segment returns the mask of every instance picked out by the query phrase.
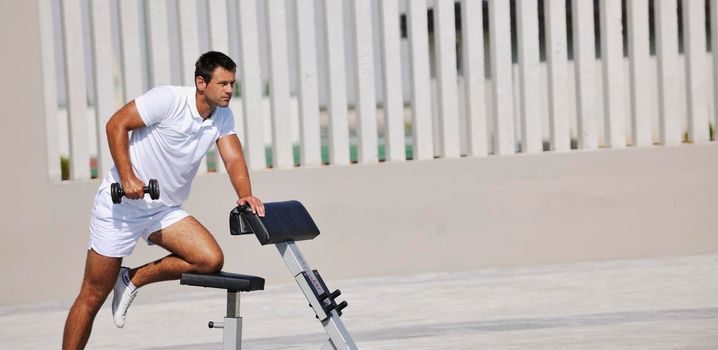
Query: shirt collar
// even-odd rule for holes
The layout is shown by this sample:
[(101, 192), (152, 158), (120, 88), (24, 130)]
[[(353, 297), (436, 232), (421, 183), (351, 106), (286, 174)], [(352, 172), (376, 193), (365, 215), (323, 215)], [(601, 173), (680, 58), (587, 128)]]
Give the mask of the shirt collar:
[(193, 86), (188, 90), (191, 96), (188, 100), (190, 101), (190, 110), (192, 114), (193, 119), (200, 123), (203, 126), (209, 126), (213, 125), (214, 121), (214, 117), (217, 112), (217, 108), (212, 112), (208, 118), (204, 119), (202, 118), (197, 109), (196, 100), (196, 87)]
[(189, 89), (187, 89), (190, 96), (189, 96), (188, 100), (190, 105), (190, 109), (193, 119), (197, 120), (201, 122), (202, 118), (199, 113), (197, 109), (196, 100), (196, 87), (192, 87)]

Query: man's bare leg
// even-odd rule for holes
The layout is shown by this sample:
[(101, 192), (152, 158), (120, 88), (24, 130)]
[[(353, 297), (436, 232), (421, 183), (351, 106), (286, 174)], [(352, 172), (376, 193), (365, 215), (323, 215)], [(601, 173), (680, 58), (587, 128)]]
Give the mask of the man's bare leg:
[(224, 262), (223, 252), (210, 232), (193, 217), (189, 216), (172, 225), (148, 236), (149, 241), (166, 249), (172, 254), (158, 260), (130, 270), (129, 275), (133, 285), (140, 287), (155, 282), (179, 279), (183, 272), (212, 273), (220, 271)]
[(87, 343), (90, 335), (95, 316), (111, 291), (112, 291), (121, 265), (122, 258), (105, 257), (92, 250), (88, 250), (83, 280), (80, 292), (69, 312), (65, 325), (63, 339), (62, 349), (66, 350), (83, 349)]

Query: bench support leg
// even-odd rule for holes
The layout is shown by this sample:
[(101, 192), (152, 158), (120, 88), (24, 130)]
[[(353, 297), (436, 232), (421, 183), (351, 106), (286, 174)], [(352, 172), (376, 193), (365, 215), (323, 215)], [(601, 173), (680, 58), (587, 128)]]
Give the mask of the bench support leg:
[(336, 348), (332, 342), (331, 339), (327, 339), (323, 344), (320, 350), (332, 350), (336, 349)]
[(241, 350), (241, 346), (242, 338), (241, 334), (242, 330), (242, 317), (224, 317), (223, 342), (223, 350)]
[(284, 260), (299, 286), (320, 320), (329, 338), (322, 347), (322, 349), (337, 350), (356, 350), (358, 349), (349, 332), (344, 325), (336, 310), (333, 310), (328, 313), (324, 312), (322, 305), (322, 301), (318, 300), (315, 290), (320, 294), (325, 292), (328, 294), (329, 290), (324, 290), (321, 282), (317, 280), (313, 270), (309, 266), (298, 247), (294, 241), (287, 241), (285, 242), (276, 244), (277, 249)]
[(242, 335), (242, 319), (240, 316), (240, 291), (231, 291), (227, 290), (227, 315), (224, 319), (223, 340), (223, 350), (241, 350)]

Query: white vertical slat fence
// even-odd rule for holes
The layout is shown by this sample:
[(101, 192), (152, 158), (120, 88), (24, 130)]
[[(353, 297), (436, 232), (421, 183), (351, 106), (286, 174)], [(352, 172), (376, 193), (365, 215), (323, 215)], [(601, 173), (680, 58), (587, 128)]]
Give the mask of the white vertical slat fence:
[(356, 92), (355, 110), (357, 117), (357, 159), (359, 163), (378, 163), (378, 152), (376, 106), (374, 75), (373, 35), (370, 24), (372, 22), (371, 15), (371, 2), (363, 0), (350, 0), (351, 12), (351, 23), (354, 53), (354, 88)]
[(86, 110), (87, 102), (87, 93), (84, 68), (85, 66), (82, 20), (80, 0), (63, 0), (62, 5), (63, 38), (65, 58), (65, 89), (67, 96), (67, 106), (70, 135), (69, 140), (70, 152), (70, 179), (85, 180), (90, 178), (90, 167), (87, 114)]
[(300, 131), (300, 165), (305, 166), (315, 166), (321, 164), (321, 141), (318, 96), (318, 73), (317, 68), (314, 15), (314, 0), (297, 0), (295, 12), (295, 30), (297, 46), (297, 93), (299, 109)]
[(380, 24), (381, 54), (383, 94), (385, 155), (387, 161), (400, 162), (406, 160), (403, 111), (403, 102), (401, 78), (401, 64), (399, 22), (399, 2), (394, 0), (379, 1)]
[[(300, 166), (322, 164), (322, 128), (326, 128), (330, 165), (349, 165), (351, 148), (356, 146), (358, 164), (377, 163), (379, 156), (379, 135), (383, 135), (387, 162), (406, 161), (404, 115), (410, 114), (412, 159), (460, 158), (464, 140), (468, 157), (515, 154), (518, 144), (524, 153), (540, 153), (546, 140), (554, 151), (570, 151), (570, 128), (576, 125), (579, 150), (598, 149), (600, 127), (603, 122), (607, 148), (625, 148), (629, 122), (633, 146), (650, 146), (654, 141), (652, 123), (658, 122), (658, 141), (666, 145), (682, 143), (684, 131), (691, 142), (708, 142), (709, 123), (718, 121), (718, 114), (708, 116), (718, 100), (718, 56), (706, 53), (705, 18), (718, 22), (717, 0), (710, 0), (711, 13), (706, 13), (702, 1), (681, 1), (683, 17), (678, 18), (677, 0), (655, 1), (655, 33), (649, 33), (649, 0), (631, 0), (626, 3), (628, 58), (624, 57), (621, 0), (600, 0), (597, 14), (591, 1), (574, 1), (568, 10), (564, 0), (544, 0), (542, 12), (537, 0), (517, 1), (514, 15), (505, 0), (413, 0), (403, 1), (322, 0), (316, 12), (314, 0), (297, 0), (291, 14), (286, 13), (287, 0), (206, 0), (122, 0), (114, 11), (111, 0), (63, 0), (60, 7), (64, 69), (56, 74), (65, 80), (66, 101), (57, 101), (56, 81), (52, 3), (41, 2), (42, 32), (47, 129), (48, 177), (55, 182), (62, 176), (57, 160), (64, 137), (57, 132), (65, 122), (52, 116), (67, 110), (71, 180), (82, 180), (90, 178), (90, 149), (96, 140), (98, 176), (104, 176), (112, 164), (103, 125), (119, 106), (113, 82), (122, 82), (122, 100), (129, 101), (154, 86), (179, 81), (187, 85), (194, 85), (194, 63), (203, 47), (225, 52), (231, 49), (237, 57), (241, 111), (234, 111), (243, 124), (241, 137), (249, 169), (266, 169), (265, 147), (271, 146), (274, 168), (294, 167), (291, 95), (296, 92), (298, 102)], [(594, 15), (600, 18), (601, 58), (595, 58)], [(573, 60), (568, 62), (567, 9), (572, 15)], [(546, 62), (539, 61), (539, 31), (545, 34)], [(89, 59), (92, 69), (92, 84), (86, 84), (84, 66)], [(88, 88), (92, 88), (94, 116), (88, 116)], [(356, 140), (349, 138), (349, 119), (356, 120)], [(262, 27), (257, 24), (260, 4), (268, 15)], [(718, 47), (718, 25), (711, 24), (713, 47)], [(399, 29), (406, 30), (407, 52), (403, 55)], [(648, 44), (652, 34), (656, 41), (656, 58), (651, 57)], [(267, 33), (268, 55), (260, 51), (259, 41)], [(171, 59), (172, 42), (178, 43), (179, 63)], [(433, 9), (433, 36), (429, 36), (428, 9)], [(265, 116), (271, 123), (271, 140), (265, 138)], [(517, 62), (512, 62), (512, 34), (516, 38)], [(377, 125), (377, 102), (383, 110), (384, 123)], [(290, 60), (288, 45), (297, 48), (296, 62)], [(89, 23), (89, 43), (83, 38), (83, 23)], [(325, 71), (326, 91), (320, 91), (320, 76)], [(111, 22), (119, 23), (119, 38), (112, 33)], [(460, 28), (455, 17), (455, 6), (461, 6)], [(484, 63), (485, 39), (489, 39), (488, 61)], [(270, 96), (262, 97), (262, 86), (269, 83)], [(520, 140), (515, 140), (515, 122), (520, 122)], [(347, 73), (356, 76), (353, 86), (347, 86)], [(652, 82), (657, 81), (658, 97), (651, 95)], [(706, 77), (710, 55), (714, 76)], [(292, 74), (297, 74), (296, 91), (289, 83)], [(267, 59), (268, 72), (262, 73), (261, 59)], [(678, 37), (678, 20), (683, 21), (683, 36)], [(715, 96), (707, 97), (711, 77)], [(345, 57), (349, 44), (354, 56), (348, 61)], [(515, 15), (516, 33), (511, 33), (511, 19)], [(684, 44), (685, 54), (678, 53), (679, 39)], [(484, 16), (489, 20), (488, 32), (484, 31)], [(403, 96), (403, 79), (410, 95)], [(218, 157), (217, 172), (225, 171)], [(490, 65), (490, 78), (485, 77), (486, 64)], [(544, 28), (539, 28), (540, 15), (544, 15)], [(375, 30), (380, 33), (378, 42), (372, 37)], [(352, 40), (345, 43), (344, 30)], [(120, 51), (112, 50), (118, 39)], [(401, 76), (405, 64), (409, 75)], [(380, 64), (382, 75), (374, 71)], [(379, 86), (383, 92), (376, 101)], [(199, 173), (208, 171), (205, 163)], [(81, 18), (86, 10), (89, 20)]]
[(651, 124), (649, 103), (650, 72), (649, 74), (650, 60), (649, 44), (650, 42), (649, 33), (648, 0), (635, 0), (627, 2), (628, 42), (631, 83), (630, 89), (632, 132), (633, 146), (650, 146), (652, 142)]
[(426, 13), (427, 9), (425, 0), (407, 0), (407, 27), (409, 46), (409, 54), (411, 70), (411, 88), (412, 132), (413, 158), (420, 160), (434, 159), (434, 152), (431, 108), (431, 92), (429, 62), (427, 23)]
[(575, 69), (575, 74), (577, 114), (577, 145), (579, 149), (593, 150), (598, 148), (598, 124), (597, 97), (595, 93), (596, 80), (595, 71), (596, 62), (595, 55), (594, 13), (593, 1), (572, 1), (573, 44), (573, 54)]
[(690, 140), (695, 143), (701, 143), (709, 140), (707, 96), (705, 94), (705, 88), (702, 83), (706, 72), (705, 56), (706, 50), (705, 14), (703, 10), (705, 1), (684, 1), (682, 2), (683, 26), (683, 36), (685, 59), (687, 112), (687, 133)]
[(95, 0), (90, 3), (92, 34), (94, 86), (96, 121), (97, 158), (98, 177), (105, 177), (114, 164), (110, 154), (105, 129), (107, 122), (118, 107), (114, 100), (114, 92), (113, 61), (112, 44), (110, 4), (110, 0)]
[(259, 51), (257, 15), (257, 0), (239, 0), (237, 11), (239, 34), (240, 57), (238, 67), (240, 71), (243, 121), (245, 134), (243, 140), (245, 158), (248, 168), (253, 170), (266, 168), (265, 147), (262, 108), (262, 91), (261, 70), (259, 56)]
[(540, 92), (539, 38), (538, 11), (538, 2), (534, 0), (525, 0), (516, 3), (516, 12), (519, 70), (520, 106), (522, 153), (537, 153), (542, 151)]
[(459, 116), (457, 82), (456, 49), (456, 39), (454, 5), (454, 0), (435, 0), (434, 8), (435, 40), (435, 59), (438, 99), (438, 109), (440, 114), (439, 133), (439, 141), (440, 155), (445, 158), (460, 158)]
[(489, 0), (490, 29), (491, 73), (493, 92), (495, 153), (501, 155), (511, 154), (515, 153), (513, 90), (510, 26), (510, 11), (509, 2), (502, 0)]
[(570, 138), (567, 106), (568, 100), (567, 60), (566, 17), (565, 0), (544, 0), (546, 43), (546, 57), (548, 68), (548, 75), (550, 126), (550, 145), (552, 151), (566, 151), (570, 149)]
[(471, 0), (462, 0), (461, 4), (463, 67), (463, 72), (465, 92), (465, 104), (467, 132), (467, 148), (469, 156), (488, 156), (487, 112), (485, 105), (484, 49), (483, 12), (482, 2)]

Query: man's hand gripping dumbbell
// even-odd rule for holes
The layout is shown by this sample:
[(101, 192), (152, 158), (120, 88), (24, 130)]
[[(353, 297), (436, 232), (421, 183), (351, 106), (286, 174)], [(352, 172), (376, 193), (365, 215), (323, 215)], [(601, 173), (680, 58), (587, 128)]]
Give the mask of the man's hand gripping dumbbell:
[[(151, 199), (155, 200), (159, 199), (160, 195), (160, 190), (158, 182), (156, 179), (149, 179), (149, 186), (143, 186), (142, 188), (144, 194), (150, 194)], [(125, 192), (123, 189), (121, 184), (117, 183), (111, 183), (111, 194), (113, 203), (118, 204), (122, 202), (122, 197), (125, 196)], [(133, 199), (138, 199), (142, 197), (140, 195), (136, 198), (128, 196), (128, 198)]]

